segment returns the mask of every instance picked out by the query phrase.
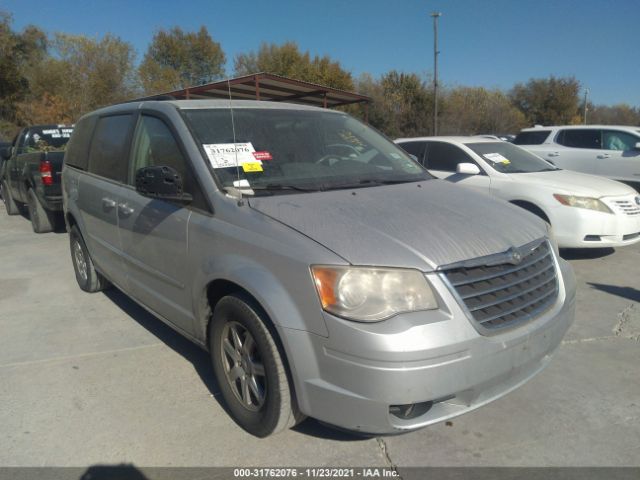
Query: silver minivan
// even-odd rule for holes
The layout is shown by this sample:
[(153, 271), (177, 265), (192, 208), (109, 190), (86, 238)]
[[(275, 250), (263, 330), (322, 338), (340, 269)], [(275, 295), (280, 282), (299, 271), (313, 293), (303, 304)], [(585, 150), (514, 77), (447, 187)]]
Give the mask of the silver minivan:
[(113, 106), (85, 115), (77, 124), (66, 153), (63, 175), (64, 207), (75, 274), (81, 289), (92, 293), (114, 285), (166, 323), (210, 352), (221, 394), (236, 423), (260, 438), (294, 425), (307, 415), (332, 425), (373, 435), (409, 431), (473, 410), (517, 388), (545, 366), (574, 318), (575, 280), (570, 266), (560, 258), (547, 224), (520, 208), (436, 179), (390, 141), (345, 113), (286, 103), (205, 100), (201, 101), (151, 101)]

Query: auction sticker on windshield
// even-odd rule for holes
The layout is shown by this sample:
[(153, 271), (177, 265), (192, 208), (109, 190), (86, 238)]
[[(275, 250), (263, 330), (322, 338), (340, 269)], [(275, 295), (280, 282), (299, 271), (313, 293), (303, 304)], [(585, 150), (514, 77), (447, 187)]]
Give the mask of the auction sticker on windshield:
[(510, 161), (505, 157), (499, 153), (488, 153), (483, 155), (486, 159), (493, 163), (497, 163), (510, 164)]
[(203, 147), (211, 164), (214, 169), (219, 168), (226, 168), (240, 166), (244, 163), (254, 163), (257, 161), (253, 154), (255, 150), (251, 142), (245, 143), (206, 144), (203, 144)]

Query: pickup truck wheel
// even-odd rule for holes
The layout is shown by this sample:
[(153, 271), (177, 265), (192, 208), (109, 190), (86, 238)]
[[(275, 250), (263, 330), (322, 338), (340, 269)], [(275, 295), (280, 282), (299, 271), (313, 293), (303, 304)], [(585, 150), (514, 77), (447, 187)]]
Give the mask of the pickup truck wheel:
[(6, 181), (2, 181), (1, 185), (2, 187), (2, 196), (5, 207), (8, 215), (12, 215), (11, 216), (20, 214), (20, 211), (16, 203), (13, 198), (12, 198)]
[(292, 427), (304, 418), (297, 409), (296, 402), (279, 349), (267, 327), (260, 308), (256, 307), (251, 300), (239, 295), (229, 295), (221, 299), (216, 305), (213, 315), (209, 338), (209, 346), (214, 370), (222, 395), (229, 410), (236, 423), (248, 432), (258, 437), (264, 437)]
[(75, 225), (71, 227), (69, 236), (70, 240), (70, 246), (72, 262), (77, 282), (80, 288), (85, 291), (92, 293), (104, 290), (110, 286), (109, 282), (96, 270), (89, 254), (85, 243), (77, 227)]
[(33, 231), (36, 233), (47, 233), (53, 231), (54, 223), (51, 213), (44, 208), (38, 199), (34, 191), (30, 188), (27, 193), (28, 201), (28, 207), (29, 215), (32, 225)]

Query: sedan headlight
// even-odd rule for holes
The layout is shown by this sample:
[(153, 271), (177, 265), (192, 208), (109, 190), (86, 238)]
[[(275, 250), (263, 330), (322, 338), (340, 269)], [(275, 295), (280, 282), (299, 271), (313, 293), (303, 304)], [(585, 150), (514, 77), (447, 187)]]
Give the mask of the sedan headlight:
[(601, 201), (599, 199), (590, 197), (584, 197), (569, 195), (556, 194), (552, 195), (562, 204), (568, 206), (593, 210), (608, 213), (613, 213), (611, 209)]
[(438, 305), (432, 290), (424, 275), (416, 270), (392, 268), (357, 267), (341, 266), (312, 266), (311, 271), (322, 306), (324, 310), (337, 316), (357, 321), (371, 322), (383, 320), (401, 312), (436, 309)]

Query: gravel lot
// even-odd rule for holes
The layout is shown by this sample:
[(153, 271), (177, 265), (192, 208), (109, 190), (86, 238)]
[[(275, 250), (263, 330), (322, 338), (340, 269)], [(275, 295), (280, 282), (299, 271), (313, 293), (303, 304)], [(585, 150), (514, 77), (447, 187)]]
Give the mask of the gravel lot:
[(564, 252), (576, 271), (579, 284), (576, 320), (550, 366), (521, 389), (483, 408), (449, 422), (400, 436), (364, 439), (333, 430), (311, 420), (281, 435), (262, 440), (253, 438), (236, 426), (221, 405), (207, 355), (117, 291), (89, 295), (77, 288), (70, 260), (66, 232), (35, 235), (25, 217), (8, 217), (0, 205), (0, 466), (80, 466), (127, 463), (139, 466), (390, 466), (578, 466), (640, 466), (640, 245), (617, 250)]

